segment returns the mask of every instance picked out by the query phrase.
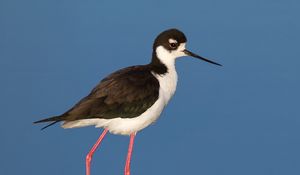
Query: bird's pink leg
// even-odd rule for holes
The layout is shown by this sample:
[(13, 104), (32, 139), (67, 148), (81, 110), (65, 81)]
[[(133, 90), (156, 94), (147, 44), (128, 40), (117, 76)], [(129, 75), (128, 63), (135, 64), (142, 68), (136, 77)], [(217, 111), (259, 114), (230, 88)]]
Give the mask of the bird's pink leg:
[(131, 157), (133, 149), (134, 140), (136, 135), (136, 133), (132, 133), (130, 136), (130, 141), (128, 151), (126, 162), (125, 169), (125, 175), (130, 175), (130, 165)]
[(96, 150), (99, 146), (101, 142), (105, 136), (108, 130), (106, 129), (105, 129), (100, 136), (97, 141), (89, 152), (86, 157), (86, 175), (90, 175), (90, 165), (92, 158), (93, 155)]

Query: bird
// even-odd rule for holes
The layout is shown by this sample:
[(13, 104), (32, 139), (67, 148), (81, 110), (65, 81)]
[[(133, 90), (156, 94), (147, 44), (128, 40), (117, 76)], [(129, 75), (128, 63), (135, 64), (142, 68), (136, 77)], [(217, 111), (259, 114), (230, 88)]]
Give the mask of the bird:
[(155, 39), (153, 45), (152, 58), (149, 64), (132, 66), (118, 70), (100, 81), (91, 91), (87, 96), (83, 98), (70, 109), (60, 115), (33, 122), (36, 123), (50, 122), (43, 129), (62, 121), (62, 128), (76, 128), (88, 126), (94, 126), (97, 128), (103, 128), (103, 131), (94, 145), (86, 156), (86, 175), (90, 175), (91, 162), (94, 153), (108, 132), (114, 134), (130, 136), (127, 156), (124, 171), (124, 175), (130, 175), (130, 165), (135, 137), (137, 133), (157, 120), (165, 107), (175, 92), (177, 84), (178, 78), (175, 66), (175, 60), (180, 57), (189, 56), (199, 59), (218, 66), (222, 66), (221, 64), (202, 57), (186, 49), (187, 38), (183, 32), (175, 28), (171, 28), (160, 33)]

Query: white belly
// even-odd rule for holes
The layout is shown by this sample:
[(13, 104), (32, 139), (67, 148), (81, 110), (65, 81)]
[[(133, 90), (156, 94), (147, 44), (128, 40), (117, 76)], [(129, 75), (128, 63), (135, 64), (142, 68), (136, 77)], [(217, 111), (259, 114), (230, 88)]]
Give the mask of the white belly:
[[(159, 98), (151, 107), (142, 114), (140, 116), (133, 118), (121, 118), (109, 119), (105, 121), (105, 119), (101, 119), (98, 119), (97, 123), (95, 127), (102, 127), (107, 128), (110, 132), (114, 134), (129, 135), (132, 133), (137, 132), (145, 128), (158, 119), (165, 106), (162, 98)], [(103, 121), (103, 120), (104, 120), (104, 124)]]

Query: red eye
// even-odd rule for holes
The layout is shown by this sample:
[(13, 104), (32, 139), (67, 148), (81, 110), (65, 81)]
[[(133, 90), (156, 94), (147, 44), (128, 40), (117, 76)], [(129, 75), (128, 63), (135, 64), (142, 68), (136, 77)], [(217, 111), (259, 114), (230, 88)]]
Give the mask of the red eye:
[(176, 48), (177, 47), (177, 43), (170, 43), (170, 47), (172, 48)]

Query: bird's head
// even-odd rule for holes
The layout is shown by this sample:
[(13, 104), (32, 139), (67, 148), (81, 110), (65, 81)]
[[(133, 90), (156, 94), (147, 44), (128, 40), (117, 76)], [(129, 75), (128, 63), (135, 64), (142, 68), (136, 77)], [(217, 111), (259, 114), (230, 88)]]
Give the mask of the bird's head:
[(186, 46), (187, 40), (183, 32), (180, 31), (176, 29), (169, 29), (159, 34), (155, 40), (153, 46), (153, 52), (160, 61), (166, 64), (172, 63), (174, 62), (176, 58), (186, 56), (191, 56), (202, 60), (216, 65), (221, 66), (221, 64), (212, 61), (202, 57), (186, 49)]

